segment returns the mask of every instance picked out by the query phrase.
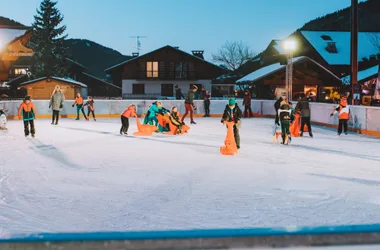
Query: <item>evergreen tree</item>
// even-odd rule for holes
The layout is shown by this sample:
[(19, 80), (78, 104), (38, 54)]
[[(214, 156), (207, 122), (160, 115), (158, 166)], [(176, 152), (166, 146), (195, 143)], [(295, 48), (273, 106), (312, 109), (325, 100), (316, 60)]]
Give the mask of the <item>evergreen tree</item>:
[(40, 10), (37, 9), (37, 13), (34, 17), (33, 27), (34, 31), (31, 41), (31, 45), (35, 53), (33, 57), (32, 70), (31, 68), (32, 77), (35, 78), (49, 76), (67, 77), (68, 73), (68, 64), (66, 59), (68, 56), (68, 47), (65, 46), (64, 41), (67, 35), (63, 35), (66, 29), (66, 25), (60, 26), (60, 24), (63, 20), (63, 16), (56, 7), (57, 2), (54, 2), (50, 0), (43, 0), (40, 5)]

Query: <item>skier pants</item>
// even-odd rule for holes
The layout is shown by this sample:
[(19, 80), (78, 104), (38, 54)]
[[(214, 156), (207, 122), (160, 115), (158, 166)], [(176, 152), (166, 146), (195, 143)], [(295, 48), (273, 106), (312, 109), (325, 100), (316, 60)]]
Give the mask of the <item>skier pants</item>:
[[(250, 105), (245, 105), (244, 110), (244, 117), (247, 117), (245, 118), (250, 117), (252, 116), (252, 110)], [(248, 115), (249, 113), (249, 117)]]
[(193, 108), (191, 104), (185, 103), (185, 111), (186, 109), (185, 113), (182, 118), (182, 122), (183, 122), (187, 115), (190, 113), (190, 118), (192, 123), (193, 121)]
[[(35, 133), (34, 120), (25, 120), (24, 123), (24, 131), (26, 136), (29, 135), (30, 132), (33, 136)], [(30, 126), (30, 131), (29, 128), (29, 124)]]
[(89, 118), (90, 116), (91, 113), (92, 115), (92, 116), (95, 120), (95, 117), (94, 110), (88, 109), (87, 117)]
[(302, 123), (301, 121), (301, 126), (300, 131), (301, 129), (301, 134), (303, 134), (303, 132), (305, 124), (306, 124), (306, 125), (308, 128), (309, 134), (312, 135), (311, 123), (310, 122), (310, 117), (302, 117), (301, 119)]
[(344, 127), (344, 133), (347, 133), (348, 127), (348, 120), (344, 119), (340, 119), (339, 121), (338, 130), (338, 134), (341, 134), (342, 132), (342, 127)]
[(209, 116), (210, 114), (210, 100), (204, 100), (205, 115), (205, 116)]
[(84, 110), (83, 105), (84, 104), (78, 104), (77, 107), (77, 119), (79, 119), (80, 113), (81, 110), (83, 114), (85, 119), (87, 119), (87, 117)]
[(121, 116), (121, 120), (122, 126), (121, 125), (120, 133), (127, 133), (129, 128), (129, 119), (127, 117)]
[(59, 112), (61, 112), (57, 110), (53, 110), (52, 119), (52, 123), (58, 124), (59, 116)]
[(290, 121), (288, 120), (282, 120), (281, 122), (281, 126), (282, 136), (283, 142), (285, 142), (285, 138), (287, 134), (290, 138), (290, 131), (289, 129), (290, 125)]

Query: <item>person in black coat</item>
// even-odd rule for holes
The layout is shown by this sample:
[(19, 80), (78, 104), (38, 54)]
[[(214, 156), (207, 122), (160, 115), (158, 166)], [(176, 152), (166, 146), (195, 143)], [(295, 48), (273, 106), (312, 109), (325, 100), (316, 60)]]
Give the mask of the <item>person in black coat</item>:
[(311, 125), (311, 114), (309, 102), (305, 95), (303, 95), (303, 97), (299, 99), (299, 100), (295, 108), (295, 112), (296, 112), (300, 111), (301, 117), (301, 130), (300, 135), (302, 138), (303, 134), (305, 123), (308, 128), (309, 133), (310, 137), (313, 137)]
[(181, 100), (183, 97), (183, 99), (185, 98), (181, 90), (182, 89), (177, 86), (179, 85), (176, 85), (175, 88), (175, 92), (176, 100)]
[(233, 127), (234, 136), (236, 144), (238, 149), (240, 149), (240, 140), (239, 129), (241, 124), (242, 112), (238, 105), (236, 103), (235, 99), (231, 98), (225, 108), (221, 122), (224, 123), (225, 121), (229, 122), (233, 121), (235, 124)]
[(283, 99), (281, 96), (275, 103), (274, 105), (276, 117), (275, 118), (275, 123), (278, 125), (280, 125), (279, 120), (278, 111), (280, 108), (281, 103), (283, 100)]

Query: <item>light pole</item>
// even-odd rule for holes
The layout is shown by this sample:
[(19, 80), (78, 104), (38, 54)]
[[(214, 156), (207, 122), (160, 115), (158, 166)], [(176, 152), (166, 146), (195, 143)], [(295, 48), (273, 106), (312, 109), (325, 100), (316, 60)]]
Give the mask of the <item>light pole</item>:
[(296, 47), (296, 43), (294, 40), (288, 39), (283, 42), (283, 47), (286, 52), (287, 58), (286, 72), (285, 83), (289, 101), (292, 101), (292, 82), (293, 76), (292, 78), (293, 70), (293, 52), (295, 51)]

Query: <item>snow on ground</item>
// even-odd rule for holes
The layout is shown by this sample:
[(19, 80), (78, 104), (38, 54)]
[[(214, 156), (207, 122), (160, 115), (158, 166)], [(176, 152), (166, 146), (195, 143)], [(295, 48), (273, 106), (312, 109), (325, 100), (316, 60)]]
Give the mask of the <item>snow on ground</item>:
[[(101, 119), (96, 122), (79, 121), (62, 119), (58, 127), (51, 126), (49, 120), (36, 120), (37, 138), (24, 138), (22, 121), (9, 121), (9, 132), (0, 131), (0, 236), (13, 233), (50, 232), (152, 230), (206, 228), (222, 228), (349, 224), (380, 223), (380, 164), (379, 140), (353, 134), (337, 137), (335, 131), (314, 127), (314, 138), (294, 138), (291, 146), (276, 145), (271, 143), (272, 119), (244, 119), (241, 130), (241, 150), (237, 156), (221, 156), (218, 149), (223, 143), (226, 131), (219, 119), (199, 118), (188, 134), (181, 136), (171, 136), (160, 134), (145, 138), (119, 135), (120, 119)], [(130, 128), (131, 135), (137, 129), (133, 119)]]

